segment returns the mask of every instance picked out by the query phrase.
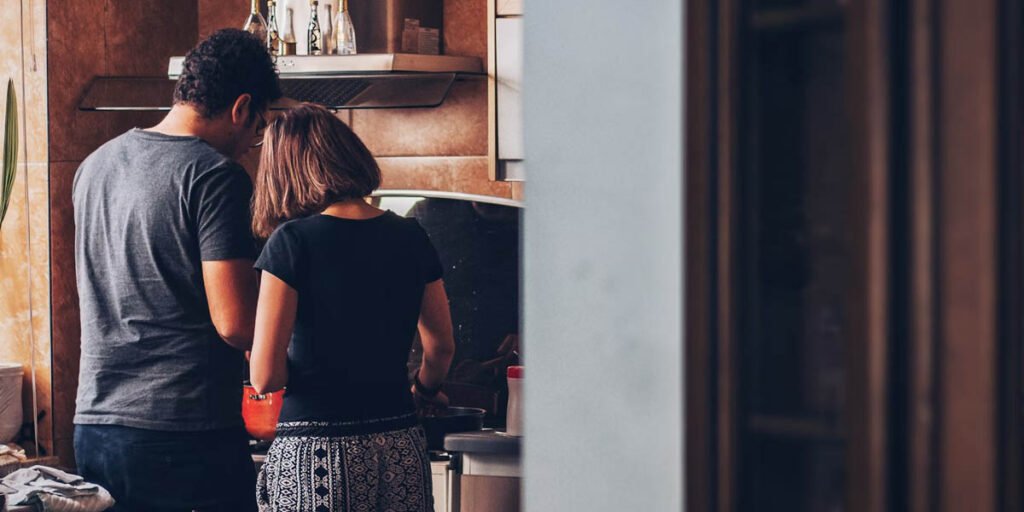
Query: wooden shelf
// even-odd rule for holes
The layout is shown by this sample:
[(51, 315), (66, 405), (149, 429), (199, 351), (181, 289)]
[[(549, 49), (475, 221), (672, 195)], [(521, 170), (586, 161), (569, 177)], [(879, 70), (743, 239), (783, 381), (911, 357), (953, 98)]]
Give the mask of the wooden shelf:
[(767, 32), (779, 32), (813, 30), (823, 30), (840, 28), (844, 25), (845, 9), (839, 4), (826, 6), (814, 6), (791, 8), (762, 9), (753, 12), (749, 20), (750, 27), (756, 31)]

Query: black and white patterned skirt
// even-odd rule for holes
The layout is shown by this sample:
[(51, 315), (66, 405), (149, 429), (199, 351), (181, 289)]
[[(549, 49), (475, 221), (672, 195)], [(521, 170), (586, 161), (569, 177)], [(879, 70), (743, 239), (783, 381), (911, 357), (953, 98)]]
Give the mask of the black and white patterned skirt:
[(258, 479), (257, 500), (261, 512), (433, 512), (433, 503), (430, 466), (425, 434), (412, 415), (367, 422), (349, 423), (297, 422), (280, 423)]

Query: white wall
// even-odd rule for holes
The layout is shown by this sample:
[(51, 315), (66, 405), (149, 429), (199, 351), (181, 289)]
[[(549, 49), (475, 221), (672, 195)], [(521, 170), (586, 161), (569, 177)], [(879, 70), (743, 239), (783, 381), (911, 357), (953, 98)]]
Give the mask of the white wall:
[(527, 512), (675, 511), (683, 508), (683, 122), (683, 2), (679, 0), (539, 0), (526, 3), (524, 99), (525, 105), (526, 163), (529, 168), (524, 236), (526, 397), (525, 500)]

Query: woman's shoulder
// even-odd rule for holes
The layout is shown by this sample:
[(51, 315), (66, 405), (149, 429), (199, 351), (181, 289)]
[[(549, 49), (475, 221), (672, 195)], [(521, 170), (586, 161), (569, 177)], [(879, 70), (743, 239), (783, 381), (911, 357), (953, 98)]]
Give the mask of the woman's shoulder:
[(302, 239), (306, 237), (310, 231), (311, 226), (307, 218), (300, 218), (287, 221), (282, 223), (277, 226), (266, 241), (267, 245), (291, 244), (300, 243)]
[(283, 222), (276, 227), (271, 235), (271, 237), (278, 235), (289, 235), (304, 231), (307, 227), (308, 223), (306, 222), (307, 218), (301, 218), (299, 219), (295, 219)]
[(317, 214), (284, 222), (276, 228), (272, 237), (280, 233), (284, 236), (297, 237), (318, 235), (325, 231), (334, 232), (339, 229), (350, 231), (355, 234), (377, 230), (387, 231), (400, 236), (419, 237), (425, 232), (417, 219), (410, 217), (403, 217), (390, 210), (386, 210), (378, 216), (366, 219), (347, 219), (321, 214)]

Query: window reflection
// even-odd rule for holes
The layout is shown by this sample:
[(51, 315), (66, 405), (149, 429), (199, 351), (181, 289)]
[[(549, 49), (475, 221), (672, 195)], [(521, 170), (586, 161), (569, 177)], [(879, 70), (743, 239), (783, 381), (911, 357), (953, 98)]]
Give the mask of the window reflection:
[[(378, 199), (380, 207), (417, 220), (427, 233), (438, 252), (445, 270), (444, 279), (452, 315), (456, 352), (445, 388), (453, 405), (483, 407), (498, 419), (504, 416), (507, 389), (505, 377), (507, 366), (520, 363), (519, 337), (520, 287), (519, 272), (520, 208), (509, 204), (494, 204), (492, 199), (474, 196), (463, 198), (427, 197), (388, 197), (386, 191)], [(414, 370), (422, 355), (418, 339), (410, 358), (410, 370)]]

